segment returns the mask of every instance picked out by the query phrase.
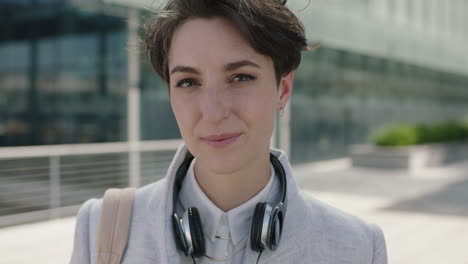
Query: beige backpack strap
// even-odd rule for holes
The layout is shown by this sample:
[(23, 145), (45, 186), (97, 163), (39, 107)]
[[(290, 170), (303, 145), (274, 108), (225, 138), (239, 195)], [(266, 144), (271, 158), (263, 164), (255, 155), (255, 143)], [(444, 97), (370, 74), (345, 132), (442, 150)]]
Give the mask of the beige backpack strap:
[(110, 189), (106, 191), (103, 199), (98, 237), (98, 247), (97, 264), (119, 264), (126, 248), (131, 220), (135, 188), (127, 188), (125, 189)]

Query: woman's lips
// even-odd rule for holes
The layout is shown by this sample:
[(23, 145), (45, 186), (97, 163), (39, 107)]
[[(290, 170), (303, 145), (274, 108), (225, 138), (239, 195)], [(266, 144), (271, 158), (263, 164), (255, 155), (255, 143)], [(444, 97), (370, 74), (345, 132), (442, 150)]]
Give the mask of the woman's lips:
[(227, 146), (235, 142), (242, 134), (243, 133), (232, 133), (228, 134), (213, 135), (206, 137), (202, 138), (203, 141), (209, 145), (216, 148), (222, 148)]

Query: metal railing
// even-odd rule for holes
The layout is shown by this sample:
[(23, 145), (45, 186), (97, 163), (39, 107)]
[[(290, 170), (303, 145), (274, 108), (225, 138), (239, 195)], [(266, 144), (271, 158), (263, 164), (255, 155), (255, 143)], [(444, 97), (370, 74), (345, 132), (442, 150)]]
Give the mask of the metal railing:
[(164, 176), (171, 160), (177, 148), (182, 144), (182, 140), (168, 140), (166, 141), (150, 141), (65, 145), (17, 147), (6, 147), (0, 148), (0, 227), (73, 215), (77, 213), (79, 206), (88, 199), (102, 196), (105, 190), (109, 188), (119, 188), (129, 186), (139, 187), (158, 180)]

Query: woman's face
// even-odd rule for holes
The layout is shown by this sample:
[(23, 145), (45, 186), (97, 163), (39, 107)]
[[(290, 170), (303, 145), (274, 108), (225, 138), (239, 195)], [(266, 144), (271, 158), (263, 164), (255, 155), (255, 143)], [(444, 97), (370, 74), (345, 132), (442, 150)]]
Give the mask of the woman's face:
[(188, 148), (201, 164), (205, 168), (218, 173), (232, 173), (254, 161), (260, 156), (268, 152), (271, 137), (274, 125), (275, 113), (286, 104), (290, 96), (294, 77), (292, 72), (282, 78), (278, 89), (272, 58), (256, 53), (235, 27), (227, 20), (222, 18), (204, 19), (191, 19), (180, 26), (174, 33), (169, 54), (170, 96), (171, 104), (182, 136)]

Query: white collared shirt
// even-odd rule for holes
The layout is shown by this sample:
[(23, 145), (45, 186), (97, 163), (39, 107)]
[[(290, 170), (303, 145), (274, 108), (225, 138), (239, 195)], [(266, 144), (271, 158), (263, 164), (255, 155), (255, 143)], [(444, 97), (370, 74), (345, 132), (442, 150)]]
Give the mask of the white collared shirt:
[[(268, 183), (262, 190), (249, 200), (235, 208), (225, 212), (218, 208), (206, 195), (199, 186), (194, 174), (194, 165), (197, 159), (194, 159), (183, 182), (179, 196), (179, 201), (177, 207), (177, 211), (180, 217), (190, 207), (196, 207), (199, 212), (205, 239), (206, 256), (196, 259), (197, 264), (225, 263), (240, 264), (245, 251), (250, 250), (249, 239), (252, 222), (253, 214), (257, 203), (264, 202), (274, 203), (278, 195), (274, 194), (278, 190), (276, 177), (274, 177), (274, 168), (270, 165), (271, 174)], [(192, 263), (192, 259), (181, 253), (181, 263)]]

